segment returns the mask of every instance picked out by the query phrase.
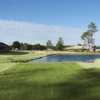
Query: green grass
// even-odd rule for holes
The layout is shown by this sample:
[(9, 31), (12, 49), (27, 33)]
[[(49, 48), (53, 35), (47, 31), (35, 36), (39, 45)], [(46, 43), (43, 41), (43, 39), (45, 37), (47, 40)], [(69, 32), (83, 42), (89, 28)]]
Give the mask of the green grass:
[[(9, 69), (4, 71), (4, 75), (0, 75), (0, 100), (100, 100), (100, 68), (94, 68), (86, 69), (83, 67), (82, 67), (76, 63), (72, 62), (74, 63), (33, 63), (23, 63), (17, 64)], [(95, 71), (93, 72), (95, 73), (91, 74), (91, 70)]]
[(47, 54), (34, 54), (34, 50), (33, 52), (31, 51), (29, 52), (6, 52), (0, 53), (0, 63), (4, 63), (17, 62), (26, 62), (30, 60), (36, 59), (42, 57), (49, 55)]
[(100, 59), (96, 59), (93, 63), (87, 63), (81, 62), (77, 62), (79, 65), (84, 67), (85, 68), (100, 68)]
[(6, 70), (15, 65), (15, 63), (0, 63), (0, 73)]
[(0, 52), (0, 55), (20, 55), (29, 54), (29, 52)]
[(26, 50), (28, 51), (24, 51), (12, 52), (1, 52), (0, 55), (0, 63), (8, 63), (9, 61), (9, 63), (13, 62), (17, 63), (15, 62), (25, 62), (39, 58), (49, 55), (60, 54), (61, 54), (65, 55), (63, 54), (68, 55), (92, 55), (90, 54), (94, 55), (92, 54), (98, 54), (99, 56), (99, 53), (93, 53), (79, 52), (73, 52), (59, 51), (30, 51)]

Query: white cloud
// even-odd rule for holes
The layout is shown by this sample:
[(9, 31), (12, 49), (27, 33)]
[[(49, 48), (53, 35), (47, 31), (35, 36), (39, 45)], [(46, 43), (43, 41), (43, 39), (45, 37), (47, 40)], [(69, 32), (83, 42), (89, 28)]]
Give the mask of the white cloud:
[(11, 21), (10, 19), (10, 21), (6, 20), (0, 20), (0, 38), (1, 36), (0, 41), (3, 42), (4, 42), (8, 44), (14, 41), (18, 40), (20, 42), (25, 42), (27, 43), (34, 44), (38, 43), (43, 44), (45, 45), (47, 41), (47, 40), (51, 40), (54, 45), (57, 43), (59, 37), (62, 37), (64, 41), (64, 44), (69, 45), (71, 44), (72, 46), (73, 44), (76, 45), (78, 43), (83, 43), (80, 37), (81, 37), (82, 33), (86, 31), (86, 30), (72, 28), (57, 26), (52, 25), (52, 26), (38, 24), (26, 22)]

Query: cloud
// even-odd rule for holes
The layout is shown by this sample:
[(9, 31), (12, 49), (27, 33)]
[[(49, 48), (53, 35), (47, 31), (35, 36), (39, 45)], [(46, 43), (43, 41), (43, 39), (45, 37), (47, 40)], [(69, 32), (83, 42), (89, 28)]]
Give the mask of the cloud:
[(67, 45), (76, 45), (78, 43), (83, 43), (80, 37), (81, 37), (82, 33), (86, 31), (86, 30), (79, 29), (73, 28), (64, 27), (60, 26), (50, 25), (52, 26), (46, 25), (37, 24), (33, 23), (25, 22), (21, 22), (10, 20), (0, 20), (0, 41), (9, 44), (14, 41), (19, 40), (17, 41), (27, 43), (34, 44), (39, 43), (45, 45), (48, 40), (51, 40), (54, 45), (56, 45), (57, 41), (58, 41), (59, 37), (62, 37), (63, 41), (64, 39), (64, 44)]

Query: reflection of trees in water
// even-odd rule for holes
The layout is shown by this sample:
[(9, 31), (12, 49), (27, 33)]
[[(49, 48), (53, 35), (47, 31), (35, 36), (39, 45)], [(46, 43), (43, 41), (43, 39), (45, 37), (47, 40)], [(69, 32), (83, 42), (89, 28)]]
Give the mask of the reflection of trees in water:
[(51, 58), (50, 57), (46, 57), (46, 62), (52, 62)]
[(94, 61), (93, 56), (94, 55), (90, 55), (88, 56), (89, 62), (93, 62)]
[(81, 57), (80, 56), (80, 61), (85, 62), (89, 62), (90, 63), (94, 61), (93, 56), (94, 55), (80, 55)]
[(44, 59), (42, 59), (43, 61), (41, 62), (89, 62), (90, 63), (94, 61), (95, 59), (100, 58), (100, 56), (94, 55), (51, 55), (53, 56), (48, 56)]
[(62, 57), (63, 59), (63, 55), (58, 55), (58, 59), (57, 57), (58, 62), (62, 62), (63, 61)]
[(57, 55), (55, 56), (47, 56), (46, 58), (46, 62), (69, 62), (67, 61), (71, 62), (69, 61), (76, 62), (74, 61), (79, 62), (77, 61), (86, 62), (90, 62), (90, 63), (94, 61), (94, 57), (93, 56), (95, 55)]
[(63, 55), (54, 55), (50, 56), (47, 56), (46, 58), (46, 62), (63, 62), (64, 58), (63, 60)]

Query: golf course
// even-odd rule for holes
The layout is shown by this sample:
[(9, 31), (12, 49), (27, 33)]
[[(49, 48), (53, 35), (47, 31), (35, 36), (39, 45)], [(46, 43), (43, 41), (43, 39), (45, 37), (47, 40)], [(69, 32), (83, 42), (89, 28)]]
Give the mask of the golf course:
[[(48, 55), (60, 54), (69, 55), (81, 55), (79, 54), (85, 55), (89, 55), (92, 53), (76, 52), (54, 51), (18, 51), (16, 52), (6, 52), (0, 53), (0, 100), (95, 100), (100, 100), (100, 82), (99, 84), (100, 78), (100, 59), (95, 60), (93, 63), (75, 62), (66, 62), (38, 63), (27, 63), (28, 61), (36, 59), (47, 56)], [(99, 53), (93, 53), (91, 54), (99, 55), (100, 55)]]

